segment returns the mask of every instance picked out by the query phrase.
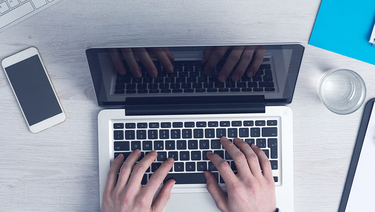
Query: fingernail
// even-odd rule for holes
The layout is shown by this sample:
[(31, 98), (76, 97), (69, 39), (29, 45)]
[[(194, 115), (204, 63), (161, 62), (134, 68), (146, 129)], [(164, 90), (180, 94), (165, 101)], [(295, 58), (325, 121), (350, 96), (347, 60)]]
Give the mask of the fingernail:
[(116, 158), (120, 158), (119, 159), (124, 157), (124, 155), (123, 154), (119, 154)]
[(169, 66), (168, 68), (167, 66), (167, 72), (171, 73), (172, 71), (173, 73), (174, 67), (173, 66)]
[(232, 77), (232, 81), (236, 82), (237, 81), (241, 78), (240, 77), (239, 75), (233, 75)]
[(220, 76), (219, 74), (219, 78), (218, 76), (219, 81), (224, 82), (226, 81), (226, 76), (222, 74)]
[(152, 70), (150, 73), (152, 74), (149, 74), (153, 77), (156, 77), (158, 73), (156, 70)]

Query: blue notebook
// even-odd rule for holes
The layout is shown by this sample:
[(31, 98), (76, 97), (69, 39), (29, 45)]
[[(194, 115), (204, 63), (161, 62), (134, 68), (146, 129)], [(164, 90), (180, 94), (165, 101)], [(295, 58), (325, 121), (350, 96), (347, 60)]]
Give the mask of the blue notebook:
[(309, 44), (321, 48), (360, 60), (368, 63), (375, 64), (375, 48), (368, 42), (375, 22), (375, 0), (322, 0), (322, 1), (310, 39)]

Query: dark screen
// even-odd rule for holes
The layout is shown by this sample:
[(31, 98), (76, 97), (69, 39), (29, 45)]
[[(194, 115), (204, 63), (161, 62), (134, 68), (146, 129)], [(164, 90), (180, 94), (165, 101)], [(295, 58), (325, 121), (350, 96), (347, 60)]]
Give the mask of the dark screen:
[(39, 59), (37, 54), (31, 57), (13, 65), (8, 67), (5, 69), (26, 118), (29, 125), (33, 125), (39, 122), (63, 112), (62, 111), (58, 102), (44, 70), (40, 60)]

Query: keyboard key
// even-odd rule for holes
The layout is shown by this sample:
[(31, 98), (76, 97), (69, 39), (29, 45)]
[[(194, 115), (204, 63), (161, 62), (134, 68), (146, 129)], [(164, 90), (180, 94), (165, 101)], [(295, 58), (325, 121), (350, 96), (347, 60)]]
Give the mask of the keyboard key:
[(203, 129), (194, 129), (194, 138), (203, 138)]
[(225, 160), (232, 160), (232, 159), (228, 152), (226, 150), (224, 156), (225, 154)]
[(157, 161), (165, 161), (167, 158), (167, 152), (156, 152), (158, 153), (157, 157)]
[(206, 127), (206, 122), (197, 122), (196, 125), (196, 127)]
[(271, 154), (271, 158), (274, 159), (278, 158), (277, 142), (277, 139), (268, 139), (268, 147), (270, 148)]
[(232, 125), (233, 127), (236, 126), (242, 126), (242, 121), (232, 121)]
[(152, 150), (152, 141), (144, 141), (142, 142), (143, 150)]
[(268, 120), (267, 123), (268, 126), (277, 126), (277, 120)]
[(228, 121), (220, 121), (220, 126), (223, 127), (229, 127), (230, 126), (230, 122)]
[(114, 124), (113, 128), (116, 129), (123, 129), (124, 128), (124, 124), (122, 123), (114, 123)]
[(178, 152), (176, 151), (169, 151), (168, 154), (168, 158), (172, 158), (175, 160), (173, 161), (178, 161)]
[(173, 128), (182, 128), (183, 126), (183, 122), (173, 122)]
[(206, 171), (207, 169), (207, 162), (197, 162), (197, 171)]
[(224, 151), (222, 150), (218, 150), (214, 151), (214, 153), (220, 156), (220, 157), (224, 159)]
[(132, 153), (130, 152), (116, 152), (114, 153), (114, 157), (115, 159), (118, 155), (123, 154), (124, 156), (124, 161), (125, 161), (127, 157)]
[(267, 149), (262, 149), (265, 154), (269, 160), (269, 150)]
[(171, 128), (171, 123), (169, 122), (162, 122), (161, 124), (161, 128)]
[(188, 140), (188, 149), (198, 149), (198, 140)]
[(195, 171), (195, 162), (187, 162), (186, 165), (186, 171)]
[(130, 129), (135, 129), (136, 125), (135, 123), (126, 123), (125, 126), (125, 128)]
[(151, 164), (151, 171), (154, 172), (160, 167), (162, 163), (155, 162)]
[(132, 141), (131, 144), (131, 150), (133, 151), (137, 149), (141, 150), (139, 149), (141, 149), (141, 145), (140, 141)]
[(184, 167), (184, 163), (182, 162), (175, 162), (174, 165), (174, 171), (177, 172), (183, 172), (185, 170)]
[(149, 128), (159, 128), (159, 123), (149, 123)]
[(169, 130), (159, 130), (159, 135), (160, 139), (169, 139)]
[(209, 149), (209, 140), (200, 140), (199, 143), (199, 148), (202, 149)]
[(193, 122), (185, 122), (184, 124), (185, 128), (188, 128), (196, 126), (195, 125), (195, 123)]
[(251, 130), (251, 137), (260, 137), (260, 128), (251, 128), (250, 132)]
[(181, 161), (185, 161), (190, 160), (190, 152), (188, 151), (180, 151), (180, 159)]
[(202, 155), (201, 151), (192, 151), (191, 154), (191, 160), (201, 160), (201, 153)]
[(254, 126), (254, 121), (244, 121), (244, 126)]
[(125, 138), (126, 140), (130, 140), (135, 139), (135, 130), (125, 130)]
[(278, 177), (276, 176), (273, 177), (275, 183), (278, 182)]
[(124, 131), (120, 130), (115, 130), (114, 133), (114, 140), (123, 140), (124, 138)]
[(217, 171), (217, 169), (212, 162), (208, 162), (208, 170), (211, 171)]
[(228, 128), (228, 137), (231, 138), (236, 138), (237, 136), (237, 128)]
[(224, 136), (225, 138), (226, 136), (226, 129), (224, 128), (217, 128), (216, 131), (216, 138), (220, 138)]
[(203, 173), (171, 173), (167, 175), (164, 181), (164, 183), (171, 179), (174, 179), (176, 182), (176, 184), (204, 184), (206, 183), (206, 179)]
[(130, 150), (129, 143), (128, 141), (123, 141), (125, 142), (114, 142), (114, 150), (117, 151), (126, 151)]
[(277, 135), (277, 128), (275, 127), (266, 127), (262, 128), (262, 136), (265, 137), (276, 137)]
[(158, 131), (156, 130), (149, 130), (148, 133), (148, 139), (158, 139)]
[(273, 170), (277, 170), (278, 168), (278, 161), (276, 160), (270, 160), (271, 165), (272, 169)]
[(215, 138), (215, 129), (205, 129), (205, 138)]
[(146, 130), (137, 130), (137, 139), (146, 139), (147, 137)]
[(265, 121), (263, 120), (259, 120), (255, 121), (255, 126), (265, 126)]
[(166, 150), (175, 150), (175, 141), (173, 140), (168, 140), (165, 142), (165, 146)]
[(137, 128), (147, 128), (147, 123), (137, 123)]
[(191, 138), (192, 138), (192, 130), (190, 129), (183, 129), (182, 132), (182, 138), (186, 139)]
[(171, 132), (171, 138), (173, 139), (177, 139), (181, 138), (181, 133), (180, 129), (172, 129)]
[(178, 150), (182, 150), (186, 149), (186, 140), (177, 140), (177, 148)]
[(266, 148), (266, 139), (261, 138), (263, 139), (257, 139), (256, 142), (256, 146), (258, 146), (260, 148)]
[(164, 145), (163, 141), (154, 141), (154, 150), (163, 150), (164, 149)]
[(203, 160), (209, 160), (207, 157), (207, 152), (212, 152), (210, 151), (204, 151), (203, 150), (202, 155)]
[(249, 137), (249, 129), (247, 128), (240, 128), (239, 131), (239, 137), (241, 138), (245, 138)]
[(252, 144), (255, 144), (255, 139), (245, 139), (245, 142), (249, 144), (250, 147)]
[(209, 121), (208, 124), (209, 127), (218, 127), (218, 122), (216, 121)]
[(215, 140), (211, 140), (211, 149), (221, 149), (221, 145), (220, 140), (216, 139)]

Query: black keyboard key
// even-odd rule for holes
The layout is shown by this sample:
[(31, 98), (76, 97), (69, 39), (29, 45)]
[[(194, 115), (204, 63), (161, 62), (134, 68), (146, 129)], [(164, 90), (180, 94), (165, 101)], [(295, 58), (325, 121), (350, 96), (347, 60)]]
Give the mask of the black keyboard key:
[(270, 160), (272, 170), (277, 170), (278, 168), (278, 161), (276, 160)]
[(203, 138), (203, 129), (194, 129), (194, 138)]
[(144, 174), (143, 179), (142, 177), (141, 185), (146, 185), (147, 183), (147, 178), (148, 180), (147, 175), (148, 174)]
[(220, 121), (220, 126), (223, 127), (229, 127), (230, 125), (230, 121)]
[(233, 171), (237, 171), (237, 168), (234, 162), (235, 161), (231, 161), (231, 168)]
[(178, 152), (176, 151), (169, 151), (168, 154), (168, 158), (172, 158), (175, 160), (173, 161), (178, 161)]
[(277, 120), (268, 120), (267, 123), (268, 126), (277, 126)]
[(159, 128), (159, 123), (149, 123), (149, 128)]
[(190, 160), (190, 152), (188, 151), (180, 151), (180, 159), (181, 161), (185, 161)]
[(209, 140), (200, 140), (199, 143), (199, 148), (202, 149), (209, 149)]
[(217, 128), (216, 131), (216, 138), (220, 138), (224, 136), (225, 138), (226, 136), (226, 129), (224, 128)]
[(152, 141), (143, 141), (142, 144), (143, 150), (152, 150)]
[(125, 138), (126, 140), (130, 140), (135, 139), (135, 130), (125, 130)]
[(198, 140), (188, 140), (188, 149), (198, 149)]
[(185, 170), (184, 167), (184, 163), (182, 162), (175, 162), (174, 165), (174, 171), (177, 172), (183, 172)]
[(268, 139), (268, 146), (270, 149), (271, 153), (270, 155), (272, 159), (274, 159), (278, 158), (277, 141), (277, 139)]
[(245, 139), (245, 142), (249, 144), (250, 147), (252, 144), (255, 144), (255, 139)]
[(137, 123), (137, 128), (147, 128), (147, 123)]
[(260, 137), (260, 128), (251, 128), (250, 132), (251, 130), (251, 135), (250, 133), (251, 137)]
[(275, 183), (278, 182), (278, 177), (276, 176), (273, 177)]
[(174, 179), (176, 182), (176, 184), (204, 184), (206, 183), (206, 179), (203, 173), (171, 173), (167, 175), (164, 181), (164, 183), (171, 179)]
[(118, 155), (123, 154), (124, 156), (124, 161), (125, 161), (127, 157), (132, 153), (130, 152), (116, 152), (114, 153), (114, 157), (115, 159)]
[(137, 130), (137, 139), (146, 139), (147, 137), (147, 135), (146, 130)]
[(160, 167), (162, 163), (159, 163), (155, 162), (151, 164), (151, 171), (154, 172)]
[(192, 138), (192, 130), (190, 129), (183, 129), (182, 132), (182, 138), (186, 139), (191, 138)]
[(159, 138), (162, 139), (169, 139), (169, 130), (159, 130)]
[(215, 140), (211, 140), (211, 149), (221, 149), (221, 145), (220, 140), (216, 139)]
[(177, 148), (178, 150), (182, 150), (186, 149), (186, 140), (177, 140)]
[(124, 128), (124, 124), (122, 123), (114, 123), (113, 128), (116, 129), (123, 129)]
[(249, 137), (249, 129), (247, 128), (240, 128), (239, 131), (239, 137), (241, 138), (245, 138)]
[(149, 130), (148, 133), (148, 139), (158, 139), (158, 131), (156, 130)]
[(260, 148), (266, 148), (266, 139), (260, 138), (262, 139), (257, 139), (256, 142), (256, 146), (258, 146)]
[(186, 171), (195, 171), (195, 162), (187, 162), (186, 165)]
[(215, 129), (205, 129), (205, 138), (215, 138)]
[(228, 128), (228, 137), (231, 138), (236, 138), (237, 136), (237, 128)]
[(140, 151), (141, 147), (141, 142), (139, 141), (132, 141), (131, 144), (131, 150), (133, 151), (137, 149), (139, 149)]
[(157, 157), (157, 161), (165, 161), (167, 158), (167, 152), (156, 152), (158, 153)]
[(207, 169), (207, 162), (197, 162), (197, 171), (206, 171)]
[(126, 123), (125, 125), (126, 129), (135, 129), (136, 125), (135, 123)]
[(275, 127), (266, 127), (262, 128), (262, 136), (265, 137), (276, 137), (277, 135), (277, 128)]
[(217, 171), (217, 169), (212, 162), (209, 162), (208, 165), (208, 170), (211, 171)]
[(225, 160), (232, 160), (232, 158), (231, 157), (227, 151), (225, 151)]
[(255, 121), (255, 126), (265, 126), (265, 121), (263, 120), (259, 120)]
[(185, 128), (190, 128), (195, 126), (195, 123), (193, 122), (185, 122), (184, 124)]
[(165, 149), (168, 150), (175, 150), (175, 141), (173, 140), (168, 140), (166, 141), (165, 142)]
[(204, 151), (203, 150), (202, 155), (203, 160), (209, 160), (207, 157), (207, 152), (212, 152), (210, 151)]
[(162, 122), (161, 124), (161, 128), (171, 128), (171, 123), (169, 122)]
[(232, 121), (232, 125), (233, 127), (236, 126), (242, 126), (242, 121)]
[(208, 124), (209, 127), (218, 127), (218, 122), (216, 121), (209, 121)]
[(254, 125), (254, 121), (244, 121), (244, 126), (253, 126)]
[(183, 122), (173, 122), (173, 128), (182, 128), (183, 126)]
[(224, 151), (222, 150), (218, 150), (214, 151), (214, 153), (220, 156), (220, 157), (224, 159)]
[(173, 139), (177, 139), (181, 138), (181, 130), (179, 129), (172, 129), (171, 132), (171, 138)]
[(201, 153), (202, 155), (201, 151), (192, 151), (191, 154), (191, 160), (201, 160)]
[(206, 127), (206, 122), (196, 122), (196, 127)]
[(114, 142), (114, 151), (126, 151), (130, 150), (129, 143), (128, 141), (123, 141), (125, 142)]
[(263, 149), (263, 151), (269, 160), (269, 150), (267, 149)]
[(124, 131), (120, 130), (115, 130), (114, 133), (114, 140), (123, 140), (124, 138)]

